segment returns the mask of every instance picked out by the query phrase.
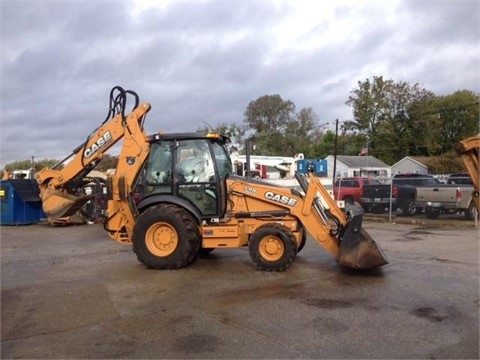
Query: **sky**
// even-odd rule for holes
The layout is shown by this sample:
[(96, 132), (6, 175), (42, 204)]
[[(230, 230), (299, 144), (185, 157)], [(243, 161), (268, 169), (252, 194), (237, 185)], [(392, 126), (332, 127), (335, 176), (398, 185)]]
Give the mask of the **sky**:
[(214, 127), (224, 123), (243, 124), (245, 111), (249, 103), (265, 95), (279, 95), (295, 104), (297, 112), (303, 108), (312, 108), (318, 118), (318, 125), (329, 123), (326, 128), (334, 129), (335, 120), (352, 120), (352, 108), (345, 104), (352, 90), (358, 88), (358, 83), (378, 76), (398, 82), (416, 83), (440, 96), (463, 90), (480, 91), (480, 2), (476, 0), (304, 1), (221, 0), (211, 1), (105, 1), (1, 0), (1, 58), (0, 169), (15, 161), (34, 159), (64, 159), (104, 121), (108, 111), (110, 90), (116, 85), (137, 92), (141, 102), (148, 102), (153, 106), (145, 121), (146, 132), (192, 132), (208, 124)]

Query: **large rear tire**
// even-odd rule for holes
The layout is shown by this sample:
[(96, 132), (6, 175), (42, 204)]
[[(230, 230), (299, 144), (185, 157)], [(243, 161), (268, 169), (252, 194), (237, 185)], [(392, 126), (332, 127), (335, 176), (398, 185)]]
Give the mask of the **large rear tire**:
[(201, 242), (201, 238), (198, 224), (196, 220), (189, 212), (182, 208), (175, 205), (167, 204), (161, 204), (148, 209), (139, 216), (133, 232), (133, 249), (137, 256), (138, 260), (144, 264), (147, 268), (160, 269), (176, 269), (187, 266), (197, 258)]
[(279, 224), (266, 224), (257, 229), (251, 236), (249, 242), (249, 254), (259, 270), (270, 271), (285, 271), (293, 262), (298, 252), (298, 250), (294, 235), (289, 229)]

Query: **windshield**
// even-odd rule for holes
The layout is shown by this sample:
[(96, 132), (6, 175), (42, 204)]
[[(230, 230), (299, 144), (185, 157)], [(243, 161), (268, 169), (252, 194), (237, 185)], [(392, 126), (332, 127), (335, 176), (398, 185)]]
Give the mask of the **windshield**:
[(216, 163), (220, 178), (223, 179), (232, 173), (232, 163), (230, 157), (227, 152), (226, 148), (221, 145), (221, 144), (217, 142), (213, 142), (212, 147)]

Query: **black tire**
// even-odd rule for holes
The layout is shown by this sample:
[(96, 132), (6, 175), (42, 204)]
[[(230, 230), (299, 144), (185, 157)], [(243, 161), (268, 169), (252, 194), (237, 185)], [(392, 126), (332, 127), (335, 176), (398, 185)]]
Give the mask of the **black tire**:
[(478, 216), (478, 213), (474, 203), (474, 201), (471, 201), (467, 210), (465, 211), (464, 215), (466, 220), (475, 220), (475, 216), (479, 217)]
[(293, 262), (298, 252), (298, 250), (294, 235), (290, 230), (283, 226), (275, 223), (276, 224), (267, 224), (260, 227), (251, 235), (248, 246), (250, 255), (259, 270), (270, 271), (285, 271)]
[(439, 211), (435, 211), (427, 210), (426, 209), (425, 214), (428, 219), (438, 219), (440, 214), (440, 212)]
[(402, 215), (407, 216), (414, 216), (416, 213), (415, 199), (409, 198), (403, 203), (402, 208)]
[(354, 201), (352, 197), (346, 197), (342, 200), (344, 200), (345, 204), (352, 205), (354, 204)]
[(196, 220), (189, 212), (182, 208), (175, 205), (167, 204), (161, 204), (151, 207), (139, 215), (138, 219), (133, 232), (133, 249), (137, 256), (138, 260), (144, 264), (147, 268), (160, 269), (176, 269), (187, 266), (197, 258), (201, 242), (201, 238), (198, 224)]

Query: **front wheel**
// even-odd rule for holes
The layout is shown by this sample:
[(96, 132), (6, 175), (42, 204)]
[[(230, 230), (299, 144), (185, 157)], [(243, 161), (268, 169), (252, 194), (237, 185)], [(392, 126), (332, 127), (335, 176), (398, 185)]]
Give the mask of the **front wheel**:
[(251, 235), (248, 246), (250, 255), (259, 270), (272, 271), (284, 271), (292, 264), (298, 252), (298, 250), (294, 235), (290, 230), (283, 226), (275, 223), (276, 224), (267, 224), (260, 227)]
[(176, 269), (187, 266), (197, 258), (201, 242), (199, 227), (196, 220), (189, 212), (182, 208), (171, 204), (161, 204), (148, 209), (139, 216), (133, 232), (133, 249), (137, 256), (138, 260), (144, 264), (147, 268), (160, 269)]

